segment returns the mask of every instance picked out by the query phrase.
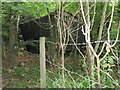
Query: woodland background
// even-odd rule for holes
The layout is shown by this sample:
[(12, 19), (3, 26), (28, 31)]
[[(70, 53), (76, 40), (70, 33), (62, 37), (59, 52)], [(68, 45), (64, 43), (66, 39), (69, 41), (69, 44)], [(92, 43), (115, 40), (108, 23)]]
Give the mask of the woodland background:
[[(3, 65), (3, 87), (10, 88), (40, 88), (40, 78), (39, 55), (31, 53), (26, 51), (26, 43), (23, 39), (19, 26), (22, 23), (28, 22), (31, 20), (40, 18), (50, 14), (51, 13), (56, 12), (56, 28), (55, 30), (56, 34), (51, 37), (47, 37), (46, 40), (56, 43), (60, 43), (59, 45), (53, 44), (48, 44), (48, 52), (46, 53), (47, 57), (52, 63), (47, 62), (47, 75), (46, 73), (47, 81), (47, 88), (59, 88), (63, 87), (68, 88), (102, 88), (109, 87), (120, 88), (119, 78), (120, 80), (120, 42), (118, 42), (120, 39), (120, 33), (119, 35), (120, 27), (120, 2), (62, 2), (10, 2), (12, 3), (6, 2), (2, 2), (2, 8), (0, 17), (2, 17), (2, 55), (3, 61), (2, 59)], [(75, 38), (78, 37), (77, 34), (72, 33), (71, 24), (77, 18), (79, 25), (82, 21), (82, 25), (81, 30), (85, 37), (85, 42), (84, 49), (80, 49), (78, 45), (74, 45), (70, 47), (64, 44), (74, 43), (72, 44), (78, 43)], [(107, 41), (105, 42), (99, 42), (92, 44), (89, 42), (94, 42), (97, 41)], [(72, 15), (67, 17), (65, 11)], [(67, 49), (72, 49), (68, 54)], [(32, 42), (29, 43), (32, 44)], [(70, 71), (65, 70), (71, 70)]]

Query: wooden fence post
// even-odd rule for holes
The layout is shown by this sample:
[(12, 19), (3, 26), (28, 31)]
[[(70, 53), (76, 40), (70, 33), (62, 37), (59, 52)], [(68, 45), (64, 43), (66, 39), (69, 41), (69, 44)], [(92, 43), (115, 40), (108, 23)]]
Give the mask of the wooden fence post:
[(45, 58), (46, 60), (45, 55), (45, 37), (40, 37), (40, 42), (39, 40), (40, 44), (40, 75), (41, 83), (40, 81), (41, 85), (40, 87), (42, 88), (46, 88), (46, 62)]

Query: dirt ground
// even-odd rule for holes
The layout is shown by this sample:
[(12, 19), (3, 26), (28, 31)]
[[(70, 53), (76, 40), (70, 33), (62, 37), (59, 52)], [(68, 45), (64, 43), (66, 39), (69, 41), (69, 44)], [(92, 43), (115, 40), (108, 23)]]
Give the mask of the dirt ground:
[(11, 57), (8, 53), (6, 57), (6, 58), (2, 60), (2, 70), (3, 68), (2, 73), (2, 86), (5, 87), (6, 87), (9, 81), (12, 80), (16, 81), (18, 79), (15, 79), (15, 76), (11, 76), (13, 77), (9, 76), (12, 74), (10, 73), (14, 73), (14, 75), (17, 75), (16, 72), (15, 73), (13, 69), (15, 68), (24, 67), (29, 68), (32, 63), (35, 62), (39, 64), (39, 59), (38, 55), (27, 53), (29, 52), (23, 51), (21, 52), (19, 52), (18, 55), (15, 56), (14, 59), (12, 58)]

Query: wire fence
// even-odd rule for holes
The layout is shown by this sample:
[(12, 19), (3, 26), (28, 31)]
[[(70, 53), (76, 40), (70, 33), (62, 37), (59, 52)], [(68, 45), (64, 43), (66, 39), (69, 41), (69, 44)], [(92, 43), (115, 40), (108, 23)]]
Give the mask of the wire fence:
[[(89, 78), (87, 78), (75, 72), (69, 70), (65, 68), (63, 68), (60, 66), (55, 64), (51, 61), (47, 59), (46, 58), (46, 62), (50, 64), (50, 65), (62, 70), (63, 70), (69, 73), (76, 75), (81, 78), (89, 81), (89, 82), (93, 82), (93, 85), (98, 84), (96, 85), (101, 85), (103, 89), (104, 88), (114, 88), (116, 87), (112, 87), (105, 85), (101, 84), (94, 80), (94, 81)], [(62, 88), (62, 85), (61, 85), (53, 80), (47, 76), (46, 78), (53, 82), (54, 83), (61, 88)], [(35, 56), (39, 57), (39, 54), (35, 54), (28, 52), (26, 52), (33, 55), (37, 55)], [(54, 72), (54, 74), (55, 74), (55, 73)]]
[[(109, 43), (116, 42), (120, 42), (120, 40), (113, 40), (109, 41), (105, 40), (103, 40), (99, 41), (89, 42), (92, 44), (98, 43), (111, 42)], [(74, 43), (62, 44), (65, 45), (86, 45), (88, 43), (83, 43), (85, 42), (81, 43)], [(45, 41), (48, 43), (60, 45), (60, 43), (56, 43), (51, 41)]]
[[(114, 87), (113, 87), (105, 85), (102, 84), (97, 82), (96, 80), (91, 80), (88, 76), (86, 79), (86, 77), (79, 74), (75, 72), (69, 70), (65, 68), (60, 67), (62, 66), (57, 65), (50, 61), (46, 59), (46, 63), (47, 62), (51, 65), (57, 68), (65, 71), (72, 74), (76, 75), (81, 78), (89, 81), (90, 83), (91, 81), (93, 85), (98, 84), (96, 85), (100, 85), (104, 88), (116, 88)], [(63, 44), (66, 45), (85, 45), (88, 43), (69, 43), (67, 44)], [(95, 41), (93, 42), (89, 42), (92, 44), (97, 43), (101, 43), (108, 42), (108, 41)], [(55, 81), (48, 77), (47, 78), (60, 87), (63, 85), (59, 85), (61, 84), (55, 82)], [(58, 45), (62, 43), (57, 43), (50, 41), (46, 41), (46, 43), (54, 44)], [(120, 40), (111, 40), (110, 42), (109, 40), (110, 43), (115, 42), (120, 42)], [(33, 42), (38, 42), (38, 40), (34, 40)], [(33, 54), (36, 55), (39, 57), (39, 54)], [(31, 54), (33, 53), (28, 52)], [(31, 41), (26, 41), (29, 42)], [(118, 85), (119, 85), (119, 84), (118, 83)]]
[[(106, 40), (103, 40), (99, 41), (90, 42), (91, 44), (102, 43), (107, 42), (111, 43), (114, 42), (118, 42), (116, 43), (120, 42), (120, 40), (109, 40), (111, 41)], [(74, 43), (62, 44), (63, 45), (86, 45), (88, 43), (84, 42), (82, 43)], [(25, 45), (26, 44), (39, 43), (39, 40), (31, 40), (29, 41), (25, 41)], [(60, 45), (61, 43), (50, 41), (46, 41), (46, 43), (51, 44)]]
[[(59, 66), (48, 60), (46, 60), (47, 62), (51, 64), (51, 65), (63, 70), (69, 73), (74, 74), (80, 77), (81, 78), (82, 78), (89, 81), (89, 82), (93, 82), (93, 85), (96, 84), (103, 86), (105, 88), (114, 88), (116, 87), (112, 87), (105, 85), (101, 84), (96, 81), (91, 80), (90, 78), (87, 78), (75, 72), (69, 70), (65, 68), (63, 68), (60, 66)], [(120, 40), (112, 40), (108, 41), (106, 40), (103, 40), (99, 41), (89, 42), (92, 44), (100, 43), (109, 42), (109, 43), (116, 42), (116, 43), (120, 42)], [(70, 43), (66, 44), (62, 44), (65, 45), (71, 45), (69, 46), (74, 45), (86, 45), (88, 43)], [(50, 41), (46, 41), (46, 43), (54, 44), (59, 45), (62, 43), (57, 43)], [(118, 82), (117, 85), (119, 85)]]
[[(51, 64), (50, 65), (54, 66), (69, 73), (79, 76), (79, 77), (89, 81), (89, 82), (93, 82), (93, 85), (97, 84), (103, 86), (103, 88), (114, 88), (116, 87), (112, 87), (105, 85), (101, 84), (96, 81), (94, 81), (79, 74), (75, 72), (69, 70), (65, 68), (61, 68), (63, 67), (57, 65), (50, 61), (46, 59), (47, 62)], [(52, 81), (53, 81), (53, 80), (52, 79)], [(58, 85), (58, 84), (57, 83), (57, 85)]]

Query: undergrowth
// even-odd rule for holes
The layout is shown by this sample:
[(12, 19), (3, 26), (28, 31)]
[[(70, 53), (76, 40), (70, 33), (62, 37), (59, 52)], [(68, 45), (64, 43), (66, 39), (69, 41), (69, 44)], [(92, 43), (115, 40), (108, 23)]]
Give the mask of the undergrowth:
[[(92, 85), (90, 82), (90, 79), (87, 74), (85, 70), (83, 68), (82, 70), (83, 66), (82, 64), (75, 63), (70, 61), (66, 61), (66, 68), (72, 72), (65, 71), (65, 82), (64, 81), (63, 81), (61, 71), (63, 70), (60, 68), (58, 68), (54, 66), (50, 65), (47, 67), (46, 80), (47, 78), (46, 85), (47, 83), (47, 88), (63, 88), (63, 84), (64, 83), (66, 83), (64, 85), (66, 88), (89, 88), (94, 87), (92, 88), (97, 88), (97, 83), (96, 85), (97, 79), (97, 71), (95, 67), (95, 69), (93, 81)], [(13, 67), (7, 66), (9, 67), (5, 66), (3, 68), (3, 81), (6, 80), (4, 86), (6, 88), (40, 88), (40, 69), (39, 60), (37, 61), (35, 61), (31, 60), (33, 61), (28, 64), (20, 62), (21, 64), (20, 66), (18, 61), (14, 67)], [(119, 88), (119, 86), (115, 83), (118, 83), (118, 77), (117, 77), (115, 72), (112, 69), (111, 71), (103, 67), (102, 69), (107, 73), (105, 73), (101, 72), (101, 84), (104, 85), (102, 88), (106, 88), (106, 86), (110, 87)], [(81, 63), (83, 62), (78, 62)], [(60, 65), (59, 63), (58, 66)], [(70, 73), (73, 72), (75, 73)], [(82, 78), (83, 77), (85, 78)]]

